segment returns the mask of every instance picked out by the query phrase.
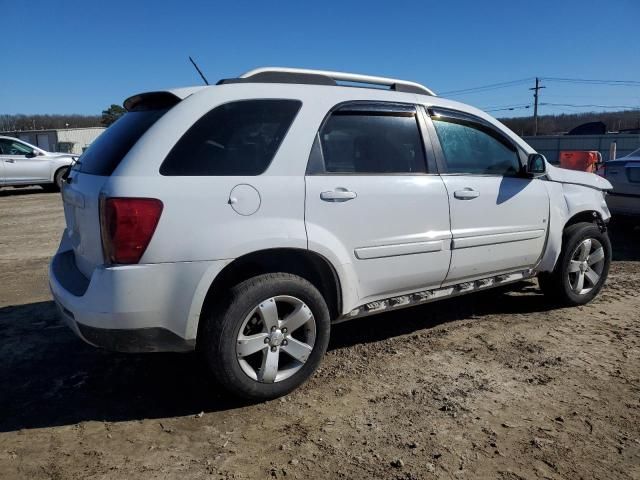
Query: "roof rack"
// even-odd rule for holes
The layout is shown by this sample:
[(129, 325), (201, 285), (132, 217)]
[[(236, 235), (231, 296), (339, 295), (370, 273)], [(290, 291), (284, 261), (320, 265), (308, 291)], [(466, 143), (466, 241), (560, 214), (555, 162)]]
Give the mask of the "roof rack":
[(220, 80), (217, 84), (241, 83), (289, 83), (298, 84), (331, 85), (336, 86), (338, 81), (359, 84), (363, 86), (372, 85), (386, 86), (391, 90), (408, 93), (413, 93), (436, 96), (432, 90), (418, 83), (390, 78), (332, 71), (276, 67), (263, 67), (246, 72), (237, 78)]

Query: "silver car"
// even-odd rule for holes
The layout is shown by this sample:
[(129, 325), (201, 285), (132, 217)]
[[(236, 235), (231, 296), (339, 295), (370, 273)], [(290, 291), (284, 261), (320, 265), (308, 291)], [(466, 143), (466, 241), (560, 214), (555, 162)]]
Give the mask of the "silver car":
[(0, 186), (17, 186), (40, 185), (47, 190), (58, 190), (62, 183), (70, 167), (78, 157), (70, 154), (48, 152), (16, 138), (0, 136)]
[(607, 204), (612, 214), (616, 215), (635, 216), (640, 216), (640, 148), (626, 156), (618, 159), (605, 162), (600, 168), (597, 173), (607, 179), (613, 186), (613, 190), (609, 192), (606, 198)]

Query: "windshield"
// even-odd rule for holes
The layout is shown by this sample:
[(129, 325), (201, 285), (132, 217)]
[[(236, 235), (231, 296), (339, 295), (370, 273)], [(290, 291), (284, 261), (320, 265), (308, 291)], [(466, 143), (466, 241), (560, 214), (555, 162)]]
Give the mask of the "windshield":
[(629, 157), (640, 157), (640, 148), (636, 150), (635, 150), (626, 156)]
[(133, 146), (152, 125), (168, 110), (166, 108), (157, 110), (133, 111), (125, 114), (99, 136), (81, 156), (73, 168), (78, 171), (93, 175), (110, 176)]

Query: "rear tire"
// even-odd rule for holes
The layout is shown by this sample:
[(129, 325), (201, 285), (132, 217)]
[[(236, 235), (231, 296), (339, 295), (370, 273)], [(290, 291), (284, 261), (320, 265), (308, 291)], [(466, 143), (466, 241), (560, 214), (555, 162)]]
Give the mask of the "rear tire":
[(201, 335), (199, 349), (203, 354), (214, 376), (225, 389), (238, 396), (255, 400), (266, 400), (285, 395), (301, 385), (312, 375), (319, 365), (328, 345), (330, 333), (330, 319), (328, 307), (320, 292), (308, 281), (298, 276), (284, 273), (271, 273), (254, 277), (233, 287), (224, 300), (215, 305), (209, 318), (204, 319), (206, 323)]
[(602, 232), (599, 227), (591, 223), (581, 222), (570, 226), (564, 232), (562, 249), (553, 272), (545, 272), (538, 275), (538, 283), (544, 294), (557, 304), (568, 306), (582, 305), (591, 301), (601, 290), (606, 280), (610, 266), (612, 250), (610, 241), (606, 232)]

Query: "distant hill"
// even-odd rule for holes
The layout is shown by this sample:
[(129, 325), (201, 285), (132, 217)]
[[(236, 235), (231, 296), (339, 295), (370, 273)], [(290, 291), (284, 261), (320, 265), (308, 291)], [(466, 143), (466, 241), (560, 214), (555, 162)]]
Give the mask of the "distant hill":
[[(587, 122), (600, 121), (607, 125), (607, 131), (618, 131), (622, 129), (636, 128), (640, 128), (640, 110), (624, 110), (626, 111), (608, 112), (591, 112), (572, 114), (544, 115), (538, 118), (538, 135), (560, 134), (565, 133), (577, 126)], [(520, 136), (533, 135), (533, 120), (531, 116), (528, 117), (499, 118), (498, 119)]]
[(56, 129), (70, 127), (68, 128), (101, 127), (101, 115), (61, 114), (44, 114), (30, 115), (18, 114), (14, 115), (0, 114), (0, 131), (38, 130), (43, 129)]

